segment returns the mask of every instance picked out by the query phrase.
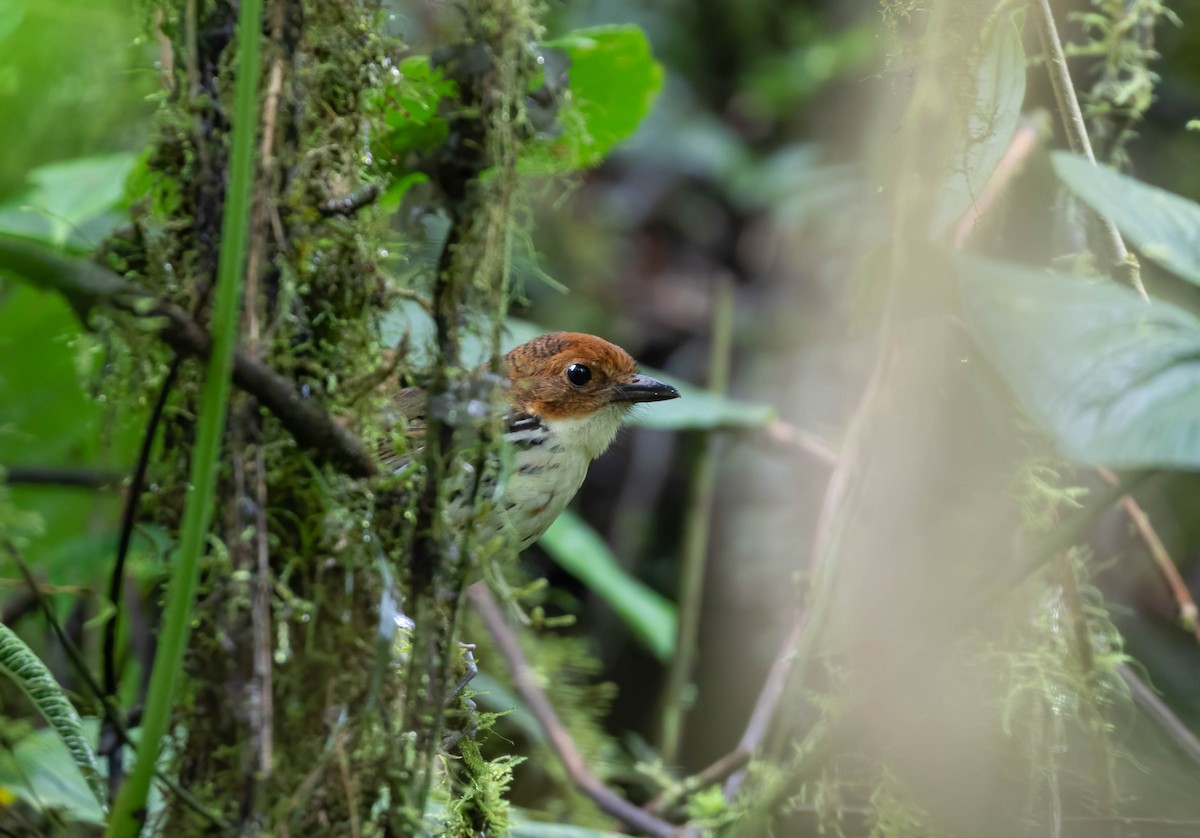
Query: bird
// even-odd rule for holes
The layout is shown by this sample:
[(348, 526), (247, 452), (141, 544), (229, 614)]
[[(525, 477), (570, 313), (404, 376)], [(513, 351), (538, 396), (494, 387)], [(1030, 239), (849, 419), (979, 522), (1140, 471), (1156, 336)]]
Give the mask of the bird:
[[(514, 450), (496, 500), (492, 530), (501, 533), (514, 552), (520, 552), (539, 539), (566, 507), (583, 483), (590, 463), (608, 449), (634, 405), (680, 398), (677, 388), (639, 372), (638, 364), (628, 352), (603, 338), (579, 332), (558, 332), (540, 335), (510, 350), (503, 360), (506, 369), (504, 439)], [(406, 423), (409, 438), (422, 434), (426, 396), (422, 388), (403, 388), (392, 399), (392, 408)], [(385, 451), (379, 458), (394, 471), (413, 465), (411, 449), (398, 454)]]

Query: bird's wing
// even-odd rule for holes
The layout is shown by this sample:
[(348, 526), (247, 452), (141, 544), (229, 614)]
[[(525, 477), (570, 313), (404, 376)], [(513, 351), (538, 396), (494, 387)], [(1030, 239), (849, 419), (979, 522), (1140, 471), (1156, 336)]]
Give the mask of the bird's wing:
[[(402, 451), (397, 451), (391, 438), (381, 438), (376, 444), (376, 457), (387, 470), (399, 471), (411, 463), (414, 456), (423, 449), (426, 430), (425, 412), (426, 406), (426, 393), (422, 388), (412, 387), (398, 390), (391, 396), (389, 405), (393, 427), (403, 424), (405, 428), (405, 445)], [(510, 409), (505, 414), (505, 436), (519, 447), (527, 447), (540, 444), (546, 430), (545, 425), (537, 417)]]
[(392, 427), (404, 426), (406, 442), (402, 451), (397, 451), (392, 438), (386, 435), (376, 442), (376, 456), (381, 465), (386, 469), (398, 472), (412, 462), (413, 454), (420, 451), (423, 447), (426, 428), (425, 416), (426, 394), (422, 388), (411, 387), (398, 390), (390, 398), (389, 409)]

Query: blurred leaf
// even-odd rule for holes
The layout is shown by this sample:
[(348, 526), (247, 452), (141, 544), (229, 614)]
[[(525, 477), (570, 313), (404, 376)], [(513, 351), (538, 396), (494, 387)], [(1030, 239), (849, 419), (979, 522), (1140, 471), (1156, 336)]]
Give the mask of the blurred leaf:
[(1192, 283), (1200, 284), (1200, 205), (1182, 197), (1146, 184), (1075, 155), (1061, 151), (1052, 153), (1052, 162), (1058, 176), (1071, 191), (1098, 213), (1111, 219), (1125, 236), (1148, 258), (1174, 274)]
[[(130, 410), (110, 438), (114, 450), (106, 451), (101, 444), (105, 405), (83, 383), (103, 357), (100, 345), (87, 335), (63, 298), (14, 283), (0, 306), (0, 464), (86, 467), (93, 464), (111, 466), (133, 449), (139, 412)], [(29, 540), (29, 555), (54, 584), (82, 584), (110, 561), (115, 537), (111, 530), (97, 530), (97, 525), (113, 527), (120, 500), (115, 493), (63, 491), (54, 487), (13, 486), (12, 499), (20, 508), (38, 513), (45, 523), (43, 533)]]
[(802, 107), (811, 96), (832, 80), (864, 67), (879, 53), (881, 46), (875, 26), (862, 23), (834, 33), (816, 32), (795, 48), (779, 52), (769, 52), (754, 65), (743, 86), (757, 109), (765, 111), (774, 119), (785, 119)]
[(428, 175), (418, 172), (412, 172), (392, 179), (388, 186), (377, 202), (378, 210), (386, 216), (397, 212), (406, 193), (414, 186), (429, 180)]
[(481, 670), (471, 681), (471, 689), (477, 692), (473, 699), (485, 708), (493, 712), (504, 713), (505, 722), (516, 725), (531, 740), (541, 742), (545, 740), (545, 734), (535, 718), (520, 698), (505, 687), (495, 678)]
[(0, 43), (7, 39), (17, 28), (25, 16), (27, 4), (25, 0), (0, 0)]
[(36, 169), (28, 176), (34, 187), (19, 198), (0, 207), (0, 230), (44, 239), (56, 245), (64, 245), (74, 237), (76, 243), (91, 247), (120, 223), (120, 216), (112, 212), (124, 199), (126, 179), (135, 163), (135, 155), (122, 153), (63, 161)]
[(776, 418), (776, 410), (769, 405), (734, 400), (714, 393), (652, 369), (645, 369), (647, 374), (673, 385), (680, 391), (680, 399), (636, 407), (627, 424), (661, 430), (714, 430), (725, 428), (762, 427)]
[(984, 31), (982, 52), (975, 74), (975, 98), (964, 131), (958, 139), (950, 163), (953, 169), (941, 191), (941, 200), (934, 217), (931, 234), (938, 239), (948, 231), (978, 197), (1010, 143), (1018, 125), (1025, 94), (1025, 58), (1021, 40), (1021, 23), (1023, 16), (1019, 10), (995, 18)]
[(24, 8), (24, 14), (3, 43), (4, 57), (0, 62), (0, 141), (4, 165), (0, 165), (0, 196), (7, 203), (26, 186), (28, 173), (48, 163), (141, 146), (152, 130), (151, 119), (161, 95), (161, 74), (150, 69), (158, 48), (154, 39), (144, 37), (147, 22), (144, 15), (133, 13), (128, 0), (17, 0), (0, 4), (0, 19)]
[(558, 565), (581, 581), (596, 595), (606, 602), (640, 641), (661, 661), (668, 660), (674, 647), (676, 615), (674, 605), (664, 597), (628, 574), (622, 569), (601, 537), (577, 515), (569, 510), (561, 515), (541, 538), (540, 544)]
[(46, 720), (67, 751), (70, 759), (86, 783), (85, 788), (91, 791), (95, 801), (102, 809), (106, 807), (106, 792), (93, 749), (82, 725), (82, 720), (58, 683), (45, 665), (21, 639), (6, 626), (0, 624), (0, 671), (9, 677), (25, 694)]
[[(38, 811), (53, 810), (70, 820), (101, 825), (105, 823), (104, 814), (63, 742), (51, 729), (46, 728), (22, 737), (12, 748), (0, 751), (0, 787), (11, 792)], [(85, 722), (85, 726), (95, 729), (99, 726), (92, 722)]]
[(1041, 271), (1013, 264), (966, 258), (958, 260), (966, 316), (973, 336), (1016, 394), (1024, 409), (1050, 433), (1062, 454), (1078, 463), (1116, 467), (1200, 468), (1200, 320), (1169, 303), (1155, 300), (1146, 303), (1134, 292), (1115, 283)]
[(569, 825), (560, 823), (546, 823), (530, 820), (523, 817), (514, 817), (510, 835), (514, 838), (622, 838), (623, 833), (619, 833)]
[(653, 56), (646, 34), (635, 25), (610, 25), (577, 30), (545, 44), (547, 48), (563, 50), (569, 57), (569, 95), (557, 114), (563, 133), (549, 142), (533, 144), (525, 163), (525, 170), (538, 173), (567, 172), (596, 165), (620, 142), (632, 135), (651, 107), (662, 86), (663, 69)]

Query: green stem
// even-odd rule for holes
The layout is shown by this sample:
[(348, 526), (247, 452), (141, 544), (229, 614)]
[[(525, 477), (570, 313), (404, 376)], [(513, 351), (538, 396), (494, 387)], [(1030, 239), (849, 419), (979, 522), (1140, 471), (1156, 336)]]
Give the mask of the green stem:
[(200, 560), (213, 514), (219, 452), (225, 426), (236, 338), (253, 185), (254, 145), (258, 114), (259, 62), (262, 0), (242, 0), (238, 19), (237, 64), (228, 187), (222, 222), (215, 306), (212, 321), (213, 341), (204, 383), (197, 436), (189, 474), (189, 491), (185, 503), (177, 563), (170, 587), (149, 688), (137, 761), (115, 804), (106, 837), (135, 836), (140, 831), (151, 780), (170, 719), (175, 689), (181, 672), (199, 576)]
[[(709, 434), (692, 482), (684, 539), (675, 651), (668, 673), (664, 699), (662, 756), (669, 765), (677, 760), (686, 714), (692, 702), (691, 681), (698, 653), (700, 619), (703, 603), (704, 583), (715, 489), (717, 435)], [(712, 341), (708, 387), (711, 392), (722, 396), (727, 391), (732, 347), (734, 302), (732, 284), (728, 280), (718, 283), (714, 301)]]

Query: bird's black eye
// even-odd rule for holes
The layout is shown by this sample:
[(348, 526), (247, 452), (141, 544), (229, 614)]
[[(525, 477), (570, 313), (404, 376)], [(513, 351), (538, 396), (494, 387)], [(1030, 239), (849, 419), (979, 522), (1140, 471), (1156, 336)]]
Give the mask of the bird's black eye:
[(573, 363), (566, 369), (566, 375), (569, 382), (576, 387), (582, 387), (591, 381), (592, 375), (591, 370), (585, 365), (578, 363)]

